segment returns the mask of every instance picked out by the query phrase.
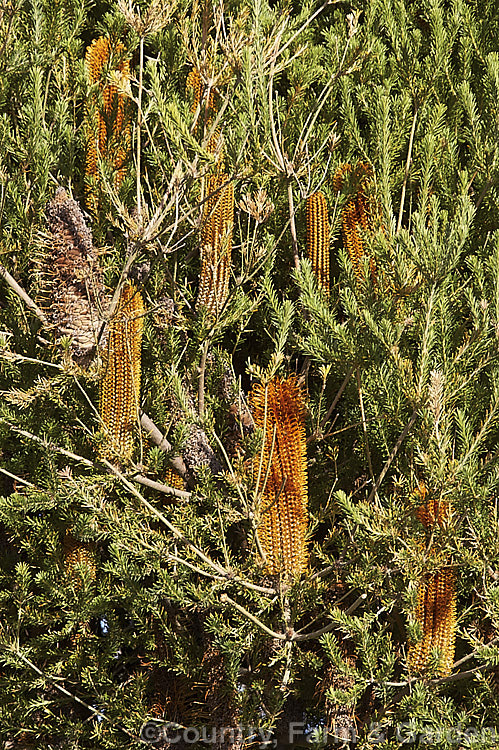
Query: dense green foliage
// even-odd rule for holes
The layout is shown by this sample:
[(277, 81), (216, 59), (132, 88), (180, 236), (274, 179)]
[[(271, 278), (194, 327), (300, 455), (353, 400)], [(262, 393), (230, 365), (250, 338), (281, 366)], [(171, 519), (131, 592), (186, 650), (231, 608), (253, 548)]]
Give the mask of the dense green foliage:
[[(84, 368), (71, 361), (70, 341), (46, 327), (0, 275), (0, 733), (8, 748), (138, 748), (141, 728), (152, 715), (193, 727), (260, 727), (285, 744), (290, 722), (302, 722), (320, 745), (325, 727), (355, 729), (356, 747), (399, 747), (412, 733), (430, 747), (498, 747), (490, 732), (499, 722), (499, 551), (497, 494), (499, 487), (499, 19), (495, 0), (368, 0), (359, 11), (342, 1), (322, 4), (236, 0), (203, 8), (194, 3), (89, 4), (79, 0), (10, 0), (0, 11), (0, 263), (33, 299), (40, 299), (44, 283), (35, 260), (47, 252), (45, 207), (61, 185), (84, 207), (85, 127), (91, 90), (84, 64), (85, 47), (99, 35), (122, 41), (132, 64), (127, 106), (133, 128), (125, 180), (114, 190), (112, 164), (100, 160), (102, 194), (99, 212), (87, 215), (110, 295), (122, 281), (123, 268), (137, 268), (146, 309), (142, 359), (141, 408), (167, 436), (173, 451), (165, 453), (137, 426), (135, 464), (116, 466), (99, 459), (98, 447), (105, 438), (98, 420), (100, 355)], [(290, 587), (264, 574), (255, 537), (256, 499), (251, 460), (258, 452), (262, 436), (244, 426), (242, 402), (253, 381), (276, 374), (301, 376), (308, 399), (309, 572)], [(223, 136), (225, 170), (235, 185), (236, 205), (229, 299), (216, 321), (196, 308), (203, 181), (216, 167), (210, 138), (218, 128)], [(413, 675), (407, 663), (408, 642), (422, 636), (414, 616), (419, 582), (435, 563), (435, 549), (457, 570), (457, 663), (451, 676)], [(335, 191), (332, 181), (339, 166), (360, 161), (373, 165), (372, 197), (379, 214), (371, 232), (365, 233), (365, 274), (356, 278), (342, 239), (341, 218), (352, 184)], [(305, 253), (305, 199), (320, 188), (330, 208), (332, 275), (329, 298), (320, 290)], [(211, 465), (190, 470), (187, 500), (133, 482), (134, 474), (164, 483), (170, 457), (185, 455), (195, 424), (203, 429), (213, 452)], [(453, 508), (449, 523), (434, 528), (429, 541), (417, 516), (419, 484)], [(97, 569), (64, 566), (64, 540), (68, 532), (94, 552)], [(214, 122), (185, 87), (192, 66), (215, 93)], [(250, 202), (265, 196), (260, 214)]]

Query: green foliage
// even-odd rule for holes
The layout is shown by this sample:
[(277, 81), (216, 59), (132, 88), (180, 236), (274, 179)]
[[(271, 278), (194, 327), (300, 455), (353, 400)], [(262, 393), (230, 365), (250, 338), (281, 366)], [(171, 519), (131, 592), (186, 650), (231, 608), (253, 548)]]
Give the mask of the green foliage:
[[(360, 12), (346, 5), (234, 0), (226, 4), (103, 3), (14, 1), (0, 10), (0, 738), (6, 747), (141, 748), (140, 730), (151, 717), (193, 727), (257, 727), (285, 746), (291, 722), (303, 722), (311, 746), (324, 747), (328, 731), (355, 730), (358, 748), (411, 746), (495, 748), (498, 722), (499, 555), (497, 494), (499, 486), (499, 67), (496, 2), (372, 0)], [(132, 115), (132, 141), (123, 182), (117, 186), (111, 165), (98, 160), (106, 208), (89, 217), (105, 283), (96, 313), (104, 324), (112, 295), (131, 268), (146, 303), (140, 406), (168, 443), (137, 424), (134, 463), (112, 464), (99, 459), (99, 446), (107, 440), (98, 417), (99, 385), (105, 363), (105, 337), (87, 362), (74, 362), (65, 330), (45, 326), (29, 297), (39, 304), (45, 282), (37, 260), (48, 251), (46, 206), (60, 185), (84, 207), (85, 127), (90, 90), (83, 62), (86, 46), (100, 34), (122, 41), (130, 59), (132, 78), (121, 85)], [(308, 397), (309, 570), (300, 580), (284, 581), (265, 575), (259, 548), (254, 468), (261, 451), (261, 434), (253, 427), (247, 399), (253, 381), (298, 374)], [(196, 307), (207, 177), (218, 169), (233, 181), (236, 195), (229, 297), (217, 319)], [(419, 584), (443, 557), (457, 570), (457, 635), (454, 673), (440, 678), (435, 649), (423, 675), (413, 674), (407, 661), (408, 645), (424, 636), (416, 612)], [(370, 163), (375, 220), (362, 234), (361, 279), (356, 277), (341, 233), (344, 208), (356, 186), (347, 181), (339, 193), (334, 175), (343, 164)], [(305, 252), (305, 198), (320, 188), (328, 198), (333, 272), (329, 297), (319, 287)], [(425, 530), (417, 515), (421, 500), (414, 491), (423, 482), (430, 497), (451, 505), (449, 522)], [(187, 483), (173, 496), (170, 465), (184, 466)], [(94, 556), (69, 564), (68, 536)], [(192, 68), (201, 74), (201, 100), (185, 84)]]

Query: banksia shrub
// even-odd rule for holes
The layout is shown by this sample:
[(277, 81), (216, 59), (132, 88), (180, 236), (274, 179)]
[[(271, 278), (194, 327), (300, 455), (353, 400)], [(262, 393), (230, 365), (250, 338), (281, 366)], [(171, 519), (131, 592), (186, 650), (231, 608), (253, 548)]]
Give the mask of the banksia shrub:
[(100, 415), (110, 442), (101, 453), (106, 458), (118, 453), (121, 459), (131, 460), (134, 441), (133, 437), (134, 427), (137, 423), (140, 391), (141, 367), (141, 344), (143, 328), (143, 303), (141, 295), (132, 284), (128, 283), (122, 290), (118, 307), (109, 327), (104, 375), (101, 386)]
[(93, 246), (92, 235), (86, 224), (78, 203), (71, 198), (63, 188), (58, 188), (54, 198), (46, 207), (47, 230), (41, 237), (41, 249), (36, 264), (39, 290), (37, 300), (57, 335), (71, 337), (71, 350), (73, 358), (80, 364), (85, 364), (95, 345), (102, 322), (100, 312), (103, 294), (102, 276), (98, 261), (98, 256)]
[(259, 504), (258, 536), (266, 559), (266, 570), (272, 575), (283, 573), (289, 576), (298, 576), (305, 570), (307, 563), (306, 534), (308, 518), (307, 509), (307, 479), (305, 421), (306, 408), (304, 396), (296, 378), (292, 376), (285, 381), (277, 377), (265, 385), (259, 383), (253, 387), (250, 400), (255, 426), (263, 431), (263, 442), (261, 452), (255, 457), (254, 468)]
[(307, 241), (307, 254), (310, 260), (315, 274), (321, 287), (328, 293), (330, 288), (329, 243), (329, 225), (328, 212), (326, 200), (322, 192), (316, 192), (308, 197), (306, 203)]
[[(350, 164), (341, 165), (337, 170), (333, 179), (333, 189), (337, 192), (343, 189), (345, 182), (345, 176), (349, 174), (349, 186), (352, 191), (343, 209), (341, 220), (343, 241), (351, 262), (357, 280), (361, 281), (363, 277), (363, 258), (365, 254), (363, 235), (366, 231), (372, 231), (373, 227), (372, 214), (368, 192), (369, 182), (373, 175), (371, 166), (367, 163), (360, 162), (352, 169)], [(374, 259), (370, 257), (369, 261), (372, 279), (376, 282), (376, 272)]]
[(201, 236), (201, 259), (200, 280), (196, 305), (198, 309), (202, 307), (206, 308), (209, 313), (216, 315), (221, 311), (227, 299), (231, 262), (232, 237), (234, 216), (234, 189), (233, 184), (225, 174), (217, 174), (208, 176), (207, 183), (207, 199), (205, 203)]
[(99, 181), (98, 164), (98, 156), (109, 160), (114, 170), (114, 184), (117, 188), (121, 183), (126, 172), (125, 164), (130, 148), (130, 126), (125, 110), (125, 96), (119, 92), (116, 84), (106, 82), (106, 74), (110, 66), (125, 83), (130, 79), (129, 61), (123, 57), (124, 47), (120, 42), (112, 44), (108, 38), (100, 37), (92, 42), (86, 50), (85, 62), (90, 82), (93, 86), (99, 84), (98, 92), (92, 92), (87, 117), (87, 150), (85, 184), (88, 207), (95, 212), (98, 206), (98, 185)]
[[(450, 565), (444, 563), (440, 568), (426, 575), (419, 585), (416, 618), (421, 625), (423, 633), (422, 640), (409, 646), (408, 663), (414, 671), (420, 672), (426, 669), (433, 650), (437, 650), (439, 655), (437, 673), (444, 676), (450, 673), (454, 659), (456, 610), (455, 571)], [(435, 525), (443, 526), (450, 516), (450, 504), (445, 501), (441, 502), (427, 496), (426, 488), (422, 484), (417, 493), (424, 501), (418, 512), (418, 517), (430, 534)]]

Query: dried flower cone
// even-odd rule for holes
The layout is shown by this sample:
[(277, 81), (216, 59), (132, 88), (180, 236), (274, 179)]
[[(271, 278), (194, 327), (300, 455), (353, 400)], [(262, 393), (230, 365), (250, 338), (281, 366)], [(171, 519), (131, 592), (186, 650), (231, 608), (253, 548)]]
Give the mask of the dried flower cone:
[(130, 460), (133, 452), (134, 436), (134, 429), (138, 419), (141, 370), (141, 344), (143, 328), (143, 303), (141, 295), (132, 284), (127, 284), (122, 291), (117, 311), (109, 325), (105, 371), (101, 386), (100, 411), (101, 418), (109, 438), (109, 444), (102, 452), (103, 457), (110, 457), (117, 452), (122, 459)]
[(99, 312), (103, 289), (102, 276), (98, 261), (98, 256), (93, 246), (92, 235), (86, 224), (79, 206), (63, 188), (58, 188), (54, 198), (46, 207), (47, 231), (41, 238), (41, 251), (36, 263), (40, 290), (36, 299), (58, 336), (70, 336), (72, 340), (71, 353), (79, 365), (84, 363), (96, 344), (98, 332), (102, 323)]
[(201, 237), (201, 261), (200, 280), (196, 305), (197, 309), (204, 307), (209, 313), (216, 315), (221, 311), (227, 299), (231, 262), (232, 238), (234, 215), (234, 191), (233, 184), (225, 174), (217, 174), (208, 176), (207, 185), (207, 200), (205, 204)]
[(307, 563), (306, 535), (308, 518), (307, 509), (307, 479), (305, 425), (305, 399), (295, 376), (285, 380), (276, 377), (266, 385), (257, 384), (253, 388), (250, 399), (255, 426), (264, 431), (262, 453), (254, 458), (254, 471), (258, 481), (257, 491), (261, 494), (258, 533), (262, 548), (265, 554), (267, 571), (272, 575), (283, 573), (290, 576), (298, 576), (305, 570)]
[[(410, 645), (408, 656), (408, 663), (414, 671), (424, 671), (432, 651), (437, 649), (439, 654), (437, 673), (444, 677), (450, 673), (454, 659), (456, 615), (455, 571), (448, 564), (425, 576), (419, 587), (416, 617), (422, 626), (423, 636), (421, 641)], [(442, 526), (448, 521), (450, 514), (450, 504), (446, 501), (440, 501), (429, 496), (424, 485), (420, 485), (416, 493), (424, 501), (417, 513), (419, 519), (430, 532), (436, 524)]]
[(326, 293), (329, 293), (330, 285), (330, 263), (329, 240), (330, 231), (329, 224), (327, 204), (324, 196), (321, 192), (317, 192), (308, 197), (306, 203), (307, 239), (307, 254), (310, 260), (315, 274), (319, 283)]
[[(369, 199), (367, 193), (370, 178), (372, 178), (372, 167), (367, 163), (360, 162), (352, 169), (350, 164), (341, 165), (337, 170), (333, 180), (333, 189), (338, 193), (343, 187), (346, 174), (351, 174), (354, 192), (349, 198), (342, 212), (341, 222), (344, 245), (349, 255), (357, 281), (363, 281), (363, 259), (365, 252), (363, 237), (363, 233), (373, 230), (373, 224)], [(376, 283), (376, 269), (374, 259), (369, 257), (369, 262), (372, 279)]]
[(115, 84), (106, 82), (106, 71), (111, 65), (115, 73), (126, 85), (130, 79), (129, 61), (123, 58), (124, 48), (121, 43), (112, 44), (108, 38), (100, 37), (92, 42), (86, 50), (85, 62), (91, 85), (99, 84), (101, 103), (95, 93), (91, 99), (87, 117), (87, 151), (85, 184), (88, 207), (95, 212), (99, 202), (99, 184), (98, 157), (109, 159), (115, 171), (114, 180), (115, 188), (120, 185), (125, 175), (126, 169), (125, 165), (130, 149), (130, 124), (125, 112), (126, 97), (120, 92)]
[[(82, 569), (86, 569), (89, 580), (94, 581), (96, 577), (96, 559), (95, 548), (93, 544), (77, 540), (70, 532), (65, 534), (63, 542), (63, 560), (64, 570), (66, 574), (75, 584), (77, 589), (81, 587), (81, 583)], [(81, 570), (76, 570), (78, 566)]]

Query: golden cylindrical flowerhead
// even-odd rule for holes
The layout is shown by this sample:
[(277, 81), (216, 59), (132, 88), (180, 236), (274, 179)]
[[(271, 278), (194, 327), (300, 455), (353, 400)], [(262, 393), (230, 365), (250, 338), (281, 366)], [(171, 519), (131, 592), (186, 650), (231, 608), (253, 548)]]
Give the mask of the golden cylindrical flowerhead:
[(267, 572), (272, 575), (283, 574), (288, 577), (298, 577), (307, 567), (307, 552), (306, 535), (308, 522), (307, 499), (307, 474), (305, 424), (306, 408), (304, 395), (296, 377), (292, 376), (286, 380), (276, 377), (265, 384), (258, 384), (253, 387), (250, 400), (255, 426), (263, 431), (262, 451), (254, 458), (254, 471), (259, 507), (257, 533), (266, 559), (265, 564)]
[(329, 244), (330, 232), (327, 203), (325, 197), (322, 192), (316, 192), (308, 197), (306, 203), (307, 241), (307, 254), (310, 260), (315, 274), (320, 285), (326, 293), (329, 293), (330, 283), (330, 249)]
[(141, 370), (141, 344), (143, 328), (143, 303), (141, 295), (133, 284), (127, 283), (122, 290), (118, 307), (109, 327), (104, 375), (101, 385), (100, 414), (103, 425), (108, 437), (108, 443), (102, 451), (103, 457), (109, 458), (117, 454), (122, 459), (131, 460), (134, 444), (134, 432), (138, 423)]
[(114, 83), (108, 81), (108, 75), (111, 71), (126, 84), (130, 81), (129, 61), (124, 56), (124, 46), (119, 42), (112, 44), (107, 37), (100, 37), (92, 42), (86, 50), (85, 63), (91, 86), (98, 84), (98, 89), (93, 89), (89, 102), (87, 114), (87, 144), (85, 186), (88, 207), (95, 212), (99, 202), (99, 183), (98, 156), (111, 162), (114, 170), (114, 184), (117, 188), (125, 177), (126, 163), (130, 149), (130, 124), (126, 111), (126, 97)]

